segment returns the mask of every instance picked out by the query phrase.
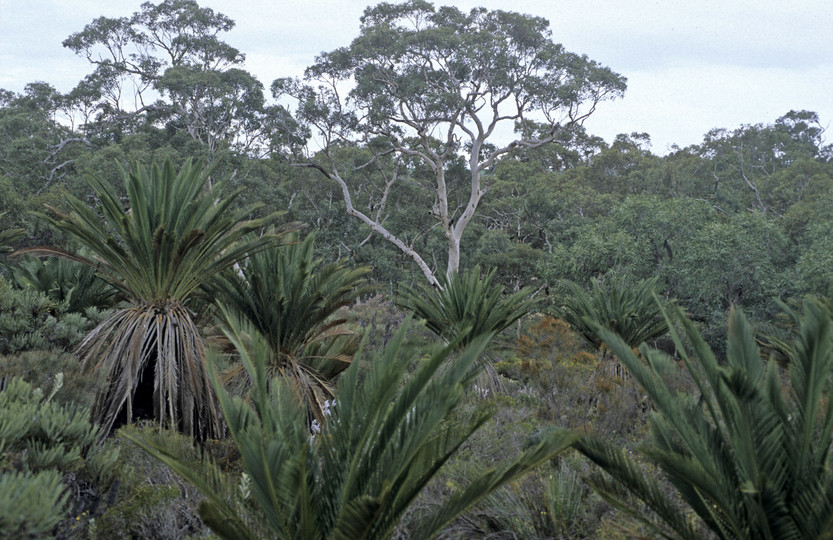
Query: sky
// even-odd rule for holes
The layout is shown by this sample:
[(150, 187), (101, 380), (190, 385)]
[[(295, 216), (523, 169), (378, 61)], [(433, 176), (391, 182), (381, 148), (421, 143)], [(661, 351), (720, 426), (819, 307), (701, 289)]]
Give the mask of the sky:
[[(625, 98), (601, 105), (584, 126), (610, 143), (618, 133), (645, 132), (651, 136), (653, 152), (665, 155), (674, 144), (682, 147), (702, 142), (704, 134), (714, 128), (734, 129), (744, 124), (771, 123), (792, 109), (817, 111), (825, 129), (833, 122), (833, 3), (827, 0), (626, 0), (436, 0), (434, 5), (453, 5), (466, 11), (476, 6), (522, 12), (549, 19), (554, 40), (572, 52), (583, 54), (629, 79)], [(301, 75), (317, 54), (347, 45), (359, 34), (359, 18), (370, 0), (198, 0), (200, 5), (224, 13), (236, 21), (236, 27), (221, 38), (247, 55), (245, 67), (267, 87), (275, 78)], [(92, 68), (86, 61), (60, 45), (63, 40), (99, 16), (122, 17), (139, 10), (142, 0), (0, 0), (0, 88), (21, 92), (28, 82), (44, 81), (67, 93)]]

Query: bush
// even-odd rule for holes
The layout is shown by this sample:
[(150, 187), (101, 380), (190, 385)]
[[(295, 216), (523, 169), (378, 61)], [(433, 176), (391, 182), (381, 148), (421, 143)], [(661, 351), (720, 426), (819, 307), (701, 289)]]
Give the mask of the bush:
[(125, 426), (116, 431), (112, 440), (120, 449), (119, 463), (122, 467), (121, 486), (117, 498), (99, 515), (92, 520), (89, 532), (90, 538), (105, 540), (140, 538), (158, 540), (172, 540), (187, 537), (202, 537), (210, 532), (197, 514), (197, 508), (203, 497), (198, 490), (183, 480), (168, 467), (145, 453), (128, 439), (135, 437), (151, 436), (160, 438), (173, 447), (178, 448), (184, 459), (193, 464), (198, 464), (203, 453), (207, 454), (226, 470), (233, 469), (238, 466), (239, 455), (228, 451), (232, 445), (230, 440), (207, 441), (201, 452), (194, 447), (193, 439), (174, 431), (162, 430), (150, 423)]
[(119, 475), (118, 449), (95, 447), (99, 429), (89, 422), (89, 409), (75, 404), (61, 404), (52, 400), (63, 384), (63, 374), (58, 374), (48, 394), (18, 377), (9, 378), (0, 394), (0, 486), (0, 529), (11, 533), (2, 537), (36, 537), (54, 529), (64, 519), (61, 529), (67, 531), (75, 525), (67, 513), (71, 508), (75, 514), (90, 515)]
[(91, 407), (97, 389), (103, 382), (101, 378), (81, 373), (79, 360), (70, 353), (52, 350), (33, 350), (5, 356), (0, 356), (0, 380), (9, 380), (14, 377), (19, 377), (34, 386), (48, 392), (52, 388), (55, 378), (59, 373), (63, 373), (63, 384), (53, 397), (54, 402), (68, 404), (72, 403), (85, 407)]
[(23, 472), (0, 473), (0, 537), (12, 539), (23, 538), (41, 538), (50, 534), (66, 514), (69, 494), (59, 472), (55, 470), (48, 470), (37, 473)]
[(65, 304), (50, 299), (42, 293), (32, 290), (16, 290), (4, 279), (0, 276), (0, 355), (39, 349), (68, 349), (74, 347), (101, 316), (97, 310), (92, 309), (83, 314), (67, 312)]

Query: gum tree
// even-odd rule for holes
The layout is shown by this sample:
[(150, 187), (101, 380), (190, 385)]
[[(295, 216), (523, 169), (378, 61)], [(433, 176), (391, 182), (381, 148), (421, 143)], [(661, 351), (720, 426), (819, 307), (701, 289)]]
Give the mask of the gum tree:
[[(362, 17), (360, 35), (348, 46), (322, 55), (306, 70), (304, 80), (276, 79), (271, 88), (278, 99), (294, 98), (296, 119), (309, 136), (307, 146), (292, 149), (297, 164), (316, 169), (340, 187), (348, 213), (397, 246), (418, 265), (430, 283), (439, 284), (434, 267), (397, 232), (386, 227), (386, 218), (395, 210), (386, 206), (390, 194), (407, 182), (416, 182), (433, 194), (433, 204), (425, 213), (442, 231), (448, 245), (447, 276), (459, 271), (463, 235), (489, 186), (488, 175), (495, 165), (515, 148), (537, 148), (562, 138), (583, 123), (602, 101), (622, 96), (626, 79), (582, 55), (566, 51), (562, 45), (553, 42), (546, 19), (515, 13), (477, 8), (466, 14), (453, 7), (436, 8), (429, 2), (414, 0), (396, 5), (385, 3), (367, 9)], [(361, 145), (374, 151), (368, 163), (347, 166), (339, 159), (342, 148)], [(354, 176), (369, 165), (384, 170), (374, 185), (357, 184)], [(466, 162), (466, 180), (451, 179), (448, 171), (462, 159)], [(358, 207), (356, 195), (363, 191), (367, 206)], [(420, 169), (429, 170), (423, 178), (411, 174)], [(345, 96), (342, 91), (352, 83), (352, 88)]]

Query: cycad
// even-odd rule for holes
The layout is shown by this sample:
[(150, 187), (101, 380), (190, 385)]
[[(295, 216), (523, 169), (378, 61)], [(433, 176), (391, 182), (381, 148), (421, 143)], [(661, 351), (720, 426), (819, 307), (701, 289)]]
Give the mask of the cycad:
[[(22, 257), (15, 265), (8, 267), (11, 280), (17, 288), (38, 290), (56, 302), (64, 302), (68, 312), (82, 313), (89, 307), (105, 309), (113, 306), (117, 300), (116, 290), (108, 283), (97, 276), (95, 268), (59, 257), (38, 258), (32, 257)], [(86, 255), (83, 251), (78, 253), (81, 257)]]
[[(345, 319), (335, 316), (338, 309), (349, 305), (369, 289), (363, 278), (368, 268), (347, 268), (339, 263), (324, 264), (314, 257), (314, 236), (310, 235), (302, 242), (272, 248), (253, 255), (235, 271), (225, 273), (210, 289), (232, 312), (244, 320), (249, 328), (260, 335), (251, 338), (266, 340), (270, 353), (266, 366), (268, 379), (278, 376), (290, 378), (320, 421), (324, 402), (333, 398), (331, 380), (348, 366), (357, 347), (356, 337), (345, 325)], [(227, 373), (232, 379), (246, 374), (240, 365)]]
[(596, 280), (592, 281), (592, 291), (588, 292), (577, 284), (567, 280), (562, 282), (566, 294), (560, 307), (556, 309), (556, 315), (568, 323), (590, 343), (597, 348), (601, 346), (602, 341), (596, 329), (599, 325), (615, 332), (633, 348), (663, 335), (668, 331), (668, 326), (655, 299), (658, 286), (657, 278), (639, 281), (632, 286), (626, 285), (624, 280), (613, 281), (603, 286)]
[(49, 220), (90, 252), (87, 258), (58, 248), (32, 248), (21, 252), (61, 256), (95, 268), (99, 277), (117, 289), (128, 305), (115, 310), (81, 344), (78, 351), (85, 369), (103, 371), (109, 383), (96, 399), (93, 416), (107, 434), (122, 410), (128, 423), (133, 417), (134, 392), (142, 379), (152, 379), (152, 415), (162, 424), (172, 423), (187, 433), (205, 437), (221, 432), (219, 411), (205, 370), (203, 341), (193, 318), (193, 305), (205, 281), (252, 253), (276, 244), (278, 236), (271, 234), (251, 238), (245, 235), (261, 228), (272, 218), (245, 220), (251, 210), (230, 207), (237, 193), (221, 198), (225, 182), (218, 182), (212, 187), (206, 187), (210, 172), (189, 161), (177, 171), (170, 161), (148, 168), (136, 164), (131, 171), (122, 171), (130, 209), (126, 209), (113, 186), (95, 177), (88, 178), (101, 204), (95, 211), (78, 198), (68, 198), (69, 213), (49, 207), (56, 217)]
[[(0, 254), (10, 253), (13, 249), (11, 244), (24, 236), (25, 232), (23, 228), (16, 228), (12, 229), (7, 229), (0, 232)], [(4, 217), (5, 212), (0, 213), (0, 218)]]
[(524, 289), (516, 293), (506, 294), (503, 287), (494, 283), (495, 269), (481, 277), (481, 267), (477, 266), (472, 270), (447, 277), (443, 276), (439, 277), (440, 287), (435, 288), (425, 285), (405, 289), (397, 303), (425, 321), (428, 328), (447, 342), (455, 341), (462, 346), (481, 336), (499, 333), (525, 315), (536, 305), (537, 301), (531, 297), (532, 290)]
[[(831, 538), (833, 534), (833, 470), (831, 466), (831, 435), (833, 428), (833, 330), (830, 314), (819, 302), (805, 300), (796, 339), (790, 348), (789, 374), (786, 381), (775, 361), (766, 362), (761, 356), (748, 323), (742, 314), (734, 310), (730, 315), (726, 363), (719, 363), (692, 323), (676, 308), (673, 312), (693, 347), (693, 355), (680, 354), (699, 391), (698, 396), (672, 392), (663, 380), (663, 373), (677, 365), (667, 354), (642, 346), (639, 359), (627, 343), (608, 329), (596, 328), (609, 347), (616, 353), (655, 404), (657, 412), (650, 420), (651, 440), (642, 452), (658, 466), (682, 499), (716, 536), (729, 539), (790, 538)], [(662, 486), (645, 473), (620, 449), (586, 437), (577, 444), (578, 449), (613, 477), (597, 478), (594, 485), (604, 497), (633, 514), (665, 538), (702, 538), (702, 533), (684, 511), (673, 504)], [(622, 497), (621, 485), (641, 500), (662, 520), (662, 524), (649, 521), (630, 500)], [(684, 351), (682, 341), (674, 334), (678, 350)]]
[[(369, 372), (363, 373), (355, 361), (341, 377), (329, 420), (319, 433), (309, 433), (304, 409), (294, 389), (278, 378), (267, 385), (266, 364), (269, 352), (265, 348), (255, 349), (251, 357), (244, 351), (241, 358), (255, 385), (250, 401), (232, 397), (215, 381), (225, 417), (240, 454), (244, 475), (235, 483), (214, 464), (194, 465), (177, 457), (178, 449), (165, 444), (162, 438), (136, 440), (143, 448), (172, 467), (207, 497), (200, 507), (200, 516), (220, 537), (236, 539), (273, 538), (319, 539), (323, 538), (364, 539), (389, 538), (406, 511), (447, 462), (490, 416), (483, 410), (465, 422), (455, 418), (453, 412), (463, 398), (465, 388), (471, 381), (472, 368), (490, 335), (475, 340), (468, 346), (458, 350), (455, 343), (421, 359), (403, 352), (404, 329), (399, 331), (380, 355), (369, 362)], [(415, 538), (431, 538), (456, 517), (501, 486), (512, 481), (567, 447), (575, 438), (562, 432), (555, 432), (507, 464), (487, 471), (434, 507), (422, 522)], [(410, 373), (415, 362), (420, 367)]]

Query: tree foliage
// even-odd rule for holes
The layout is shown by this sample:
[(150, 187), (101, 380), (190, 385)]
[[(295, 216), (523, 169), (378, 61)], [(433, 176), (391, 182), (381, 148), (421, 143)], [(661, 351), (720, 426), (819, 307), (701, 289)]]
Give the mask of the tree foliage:
[[(488, 187), (488, 172), (503, 157), (517, 147), (536, 148), (557, 140), (590, 116), (601, 101), (622, 95), (625, 88), (625, 79), (584, 56), (571, 53), (552, 41), (546, 19), (514, 13), (477, 8), (466, 14), (453, 7), (436, 8), (423, 0), (415, 0), (396, 5), (383, 3), (364, 11), (360, 34), (349, 46), (322, 55), (306, 72), (306, 83), (280, 78), (271, 85), (275, 96), (292, 95), (297, 101), (296, 118), (325, 144), (322, 151), (301, 163), (315, 168), (340, 186), (349, 213), (394, 244), (416, 262), (430, 283), (437, 284), (436, 272), (416, 250), (402, 241), (401, 234), (385, 227), (385, 196), (417, 165), (430, 170), (428, 187), (434, 198), (429, 214), (443, 233), (447, 246), (447, 276), (459, 271), (461, 239)], [(395, 156), (379, 203), (368, 212), (354, 206), (350, 167), (338, 162), (337, 149), (358, 142), (370, 144), (377, 156)], [(503, 146), (493, 145), (494, 133), (504, 125), (520, 127), (516, 138)], [(467, 179), (455, 186), (448, 176), (458, 159), (465, 159)], [(347, 80), (355, 83), (346, 100), (340, 98), (338, 87)], [(544, 118), (547, 130), (530, 130), (527, 119)]]
[(232, 145), (245, 152), (258, 153), (268, 146), (269, 137), (264, 127), (280, 109), (265, 105), (262, 84), (240, 66), (246, 57), (239, 51), (221, 40), (219, 35), (234, 28), (234, 20), (192, 0), (165, 0), (156, 5), (146, 2), (130, 17), (113, 18), (99, 17), (63, 42), (64, 46), (87, 59), (95, 68), (66, 98), (73, 114), (88, 132), (118, 133), (135, 128), (141, 121), (183, 132), (203, 145), (211, 153)]

